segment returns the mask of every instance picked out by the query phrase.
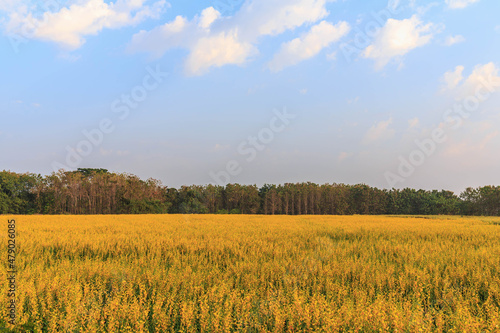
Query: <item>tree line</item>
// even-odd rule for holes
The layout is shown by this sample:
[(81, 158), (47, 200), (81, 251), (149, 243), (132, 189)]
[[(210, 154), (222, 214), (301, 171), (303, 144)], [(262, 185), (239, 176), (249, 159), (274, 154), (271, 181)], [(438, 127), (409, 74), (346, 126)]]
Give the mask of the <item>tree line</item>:
[(198, 186), (200, 185), (184, 186), (178, 189), (163, 186), (160, 181), (154, 179), (142, 180), (133, 174), (109, 172), (105, 169), (87, 169), (81, 168), (76, 171), (59, 171), (46, 176), (29, 173), (0, 172), (0, 214), (186, 214), (268, 214), (299, 215), (303, 214), (336, 215), (364, 214), (379, 215), (383, 214), (396, 215), (483, 215), (496, 216), (500, 215), (500, 186), (486, 186), (478, 188), (468, 188), (458, 196), (450, 191), (403, 189), (380, 189), (363, 184), (351, 185), (340, 184), (288, 183), (281, 185), (265, 185), (260, 188), (254, 185), (229, 184), (225, 186), (212, 185)]

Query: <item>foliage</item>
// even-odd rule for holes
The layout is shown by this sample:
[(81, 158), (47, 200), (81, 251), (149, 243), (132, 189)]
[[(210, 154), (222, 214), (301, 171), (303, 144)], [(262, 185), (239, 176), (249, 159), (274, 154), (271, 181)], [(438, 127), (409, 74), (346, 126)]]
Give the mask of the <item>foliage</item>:
[(340, 184), (288, 183), (281, 185), (266, 184), (259, 188), (255, 185), (229, 184), (225, 186), (205, 185), (183, 186), (179, 189), (165, 187), (156, 179), (142, 180), (133, 175), (112, 173), (105, 169), (80, 168), (76, 171), (68, 172), (60, 171), (44, 177), (33, 174), (19, 174), (7, 171), (0, 172), (0, 214), (145, 214), (149, 213), (160, 214), (166, 213), (199, 214), (226, 212), (233, 214), (300, 215), (348, 215), (352, 214), (371, 215), (389, 214), (394, 215), (480, 215), (500, 216), (500, 186), (486, 186), (476, 189), (468, 188), (459, 196), (449, 191), (429, 191), (406, 188), (388, 190), (371, 187), (364, 184), (350, 185)]

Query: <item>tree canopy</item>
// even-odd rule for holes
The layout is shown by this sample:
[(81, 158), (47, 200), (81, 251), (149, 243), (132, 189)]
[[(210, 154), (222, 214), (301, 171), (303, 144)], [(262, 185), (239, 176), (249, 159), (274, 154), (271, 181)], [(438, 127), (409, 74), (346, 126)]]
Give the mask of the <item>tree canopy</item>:
[(245, 214), (277, 214), (292, 215), (311, 214), (334, 215), (359, 214), (430, 215), (500, 215), (500, 186), (486, 186), (478, 188), (468, 188), (458, 196), (450, 191), (403, 189), (380, 189), (363, 184), (351, 185), (339, 184), (289, 183), (278, 185), (266, 184), (259, 188), (255, 185), (229, 184), (225, 186), (211, 185), (202, 186), (198, 185), (184, 186), (178, 189), (163, 186), (160, 181), (154, 179), (142, 180), (135, 175), (114, 173), (104, 169), (81, 168), (74, 171), (59, 171), (46, 176), (29, 173), (21, 174), (3, 170), (0, 174), (0, 214), (151, 214), (174, 213), (185, 214), (222, 213)]

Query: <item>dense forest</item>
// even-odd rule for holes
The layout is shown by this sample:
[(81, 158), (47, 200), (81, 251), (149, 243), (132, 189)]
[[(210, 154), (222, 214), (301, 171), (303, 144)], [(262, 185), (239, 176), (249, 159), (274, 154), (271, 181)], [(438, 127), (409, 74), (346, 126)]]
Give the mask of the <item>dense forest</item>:
[(254, 185), (229, 184), (225, 186), (208, 185), (204, 186), (184, 186), (179, 189), (165, 187), (156, 179), (141, 180), (135, 175), (112, 173), (105, 169), (79, 169), (75, 171), (62, 171), (46, 176), (27, 173), (21, 174), (8, 171), (0, 171), (0, 214), (158, 214), (162, 213), (201, 214), (288, 214), (292, 215), (309, 214), (340, 215), (363, 214), (474, 215), (485, 215), (496, 216), (500, 215), (500, 186), (487, 186), (479, 188), (468, 188), (458, 196), (450, 191), (432, 191), (409, 189), (380, 189), (361, 184), (356, 185), (303, 183), (278, 185), (265, 185), (260, 188)]

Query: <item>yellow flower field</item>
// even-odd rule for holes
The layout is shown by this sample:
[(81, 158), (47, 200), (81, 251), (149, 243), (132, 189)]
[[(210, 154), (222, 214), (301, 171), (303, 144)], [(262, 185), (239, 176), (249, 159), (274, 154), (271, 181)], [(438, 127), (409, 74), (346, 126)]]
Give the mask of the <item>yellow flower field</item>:
[[(17, 324), (9, 326), (5, 315), (0, 325), (19, 331), (52, 332), (420, 332), (500, 332), (500, 218), (352, 216), (258, 216), (236, 215), (125, 215), (121, 216), (17, 216)], [(7, 270), (7, 226), (0, 243), (4, 254), (4, 271)], [(7, 284), (3, 278), (0, 292), (7, 305)]]

